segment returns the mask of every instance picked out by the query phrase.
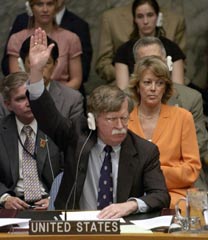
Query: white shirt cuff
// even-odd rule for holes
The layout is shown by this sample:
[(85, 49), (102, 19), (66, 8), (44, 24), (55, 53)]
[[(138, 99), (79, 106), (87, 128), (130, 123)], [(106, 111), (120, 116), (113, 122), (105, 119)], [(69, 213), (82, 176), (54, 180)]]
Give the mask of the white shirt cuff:
[(35, 83), (29, 83), (29, 80), (26, 85), (27, 89), (29, 92), (30, 100), (35, 100), (39, 98), (42, 94), (44, 91), (44, 87), (45, 89), (43, 78), (42, 80)]
[(149, 210), (149, 206), (142, 200), (138, 198), (129, 198), (128, 201), (135, 200), (137, 203), (138, 207), (136, 212), (134, 213), (142, 212), (140, 213), (144, 213), (148, 211)]

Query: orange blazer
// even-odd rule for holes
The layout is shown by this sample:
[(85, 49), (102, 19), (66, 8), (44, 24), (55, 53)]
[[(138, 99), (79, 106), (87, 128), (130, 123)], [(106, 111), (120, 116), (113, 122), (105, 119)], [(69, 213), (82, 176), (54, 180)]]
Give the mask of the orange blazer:
[[(179, 198), (186, 196), (186, 190), (192, 186), (198, 177), (200, 172), (201, 166), (199, 151), (194, 123), (191, 113), (184, 109), (179, 107), (166, 105), (162, 105), (160, 114), (157, 125), (153, 133), (151, 141), (157, 145), (159, 149), (160, 153), (161, 168), (165, 177), (166, 182), (169, 193), (171, 197), (171, 203), (170, 207), (174, 208), (175, 204)], [(137, 134), (141, 137), (145, 138), (138, 116), (138, 105), (133, 110), (130, 116), (128, 128), (132, 131)]]

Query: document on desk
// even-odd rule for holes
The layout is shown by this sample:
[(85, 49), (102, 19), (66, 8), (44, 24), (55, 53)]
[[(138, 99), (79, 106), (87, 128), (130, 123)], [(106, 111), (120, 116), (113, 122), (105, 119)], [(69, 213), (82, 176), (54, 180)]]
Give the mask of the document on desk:
[(29, 222), (31, 219), (15, 218), (0, 218), (0, 227), (6, 226), (9, 225), (15, 225), (13, 224), (17, 225), (22, 228), (29, 228)]
[[(70, 221), (87, 221), (92, 220), (90, 221), (103, 220), (101, 219), (100, 219), (96, 216), (98, 215), (100, 211), (80, 211), (68, 212), (67, 210), (67, 220)], [(65, 220), (65, 212), (62, 212), (62, 214), (60, 216), (61, 219), (64, 220)], [(116, 220), (120, 220), (120, 222), (125, 222), (123, 218), (120, 218)]]
[(143, 220), (140, 220), (130, 221), (134, 224), (144, 229), (153, 229), (165, 227), (169, 227), (172, 221), (173, 216), (171, 215), (167, 215), (165, 216), (161, 216), (147, 219)]
[(122, 233), (152, 233), (152, 231), (150, 230), (145, 229), (139, 226), (131, 224), (132, 225), (126, 224), (128, 225), (120, 225), (121, 234)]

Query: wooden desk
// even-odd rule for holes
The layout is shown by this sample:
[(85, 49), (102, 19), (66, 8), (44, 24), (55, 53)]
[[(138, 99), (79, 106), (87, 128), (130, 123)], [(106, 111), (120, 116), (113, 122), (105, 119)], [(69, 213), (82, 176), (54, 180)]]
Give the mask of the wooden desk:
[(206, 234), (173, 234), (163, 233), (133, 234), (110, 235), (62, 235), (64, 236), (58, 235), (38, 235), (34, 236), (25, 234), (13, 233), (15, 234), (5, 233), (0, 233), (0, 240), (52, 240), (106, 240), (139, 240), (137, 239), (146, 240), (193, 240), (208, 239), (208, 233)]
[[(130, 234), (108, 235), (29, 235), (25, 233), (20, 232), (12, 233), (0, 233), (0, 240), (139, 240), (137, 239), (146, 240), (197, 240), (204, 239), (208, 240), (208, 230), (207, 233), (195, 234), (181, 234), (177, 233), (173, 234), (163, 233), (153, 232), (155, 233), (135, 234)], [(58, 216), (59, 212), (57, 211), (52, 212), (34, 211), (25, 211), (17, 213), (13, 211), (4, 210), (2, 209), (0, 217), (10, 217), (31, 218), (34, 220), (37, 219), (45, 219), (43, 220), (53, 219), (54, 215)], [(138, 216), (134, 215), (134, 220), (139, 218), (142, 219), (147, 219), (146, 214), (139, 214)], [(148, 214), (148, 217), (154, 217), (160, 215), (157, 213)]]

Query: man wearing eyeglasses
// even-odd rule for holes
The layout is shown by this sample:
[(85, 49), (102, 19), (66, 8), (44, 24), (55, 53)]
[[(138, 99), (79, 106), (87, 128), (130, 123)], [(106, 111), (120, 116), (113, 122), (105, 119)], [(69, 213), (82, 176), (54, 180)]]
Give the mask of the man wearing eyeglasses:
[(73, 122), (66, 121), (57, 110), (50, 96), (44, 88), (41, 70), (46, 63), (53, 45), (47, 46), (46, 33), (40, 29), (36, 29), (34, 36), (31, 37), (30, 50), (31, 78), (28, 87), (31, 108), (41, 129), (52, 138), (65, 154), (65, 166), (64, 173), (58, 194), (55, 203), (55, 208), (60, 209), (70, 209), (93, 210), (100, 209), (99, 218), (116, 218), (126, 216), (133, 213), (153, 211), (168, 207), (170, 199), (167, 190), (162, 172), (160, 168), (159, 157), (159, 152), (157, 146), (139, 137), (127, 130), (128, 119), (132, 108), (132, 102), (123, 91), (116, 87), (108, 86), (101, 86), (95, 89), (88, 98), (88, 112), (91, 112), (88, 122), (84, 118), (79, 121)]

